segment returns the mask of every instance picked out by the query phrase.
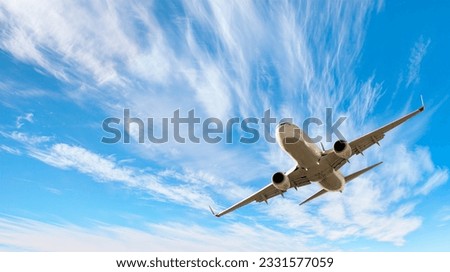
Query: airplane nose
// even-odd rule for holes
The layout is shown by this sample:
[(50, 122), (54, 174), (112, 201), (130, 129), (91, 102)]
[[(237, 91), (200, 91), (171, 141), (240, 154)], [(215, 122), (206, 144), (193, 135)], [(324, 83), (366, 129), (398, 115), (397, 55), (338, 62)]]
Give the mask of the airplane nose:
[(283, 134), (283, 135), (287, 133), (293, 129), (294, 127), (295, 126), (291, 123), (286, 121), (279, 123), (276, 127), (276, 133), (280, 135)]
[(277, 138), (278, 140), (278, 137), (281, 142), (285, 142), (287, 138), (292, 138), (294, 142), (298, 142), (298, 138), (299, 140), (301, 136), (301, 131), (297, 126), (292, 123), (288, 122), (282, 122), (277, 125), (276, 132)]
[(277, 127), (278, 129), (284, 126), (288, 126), (293, 125), (289, 122), (282, 122), (278, 124)]

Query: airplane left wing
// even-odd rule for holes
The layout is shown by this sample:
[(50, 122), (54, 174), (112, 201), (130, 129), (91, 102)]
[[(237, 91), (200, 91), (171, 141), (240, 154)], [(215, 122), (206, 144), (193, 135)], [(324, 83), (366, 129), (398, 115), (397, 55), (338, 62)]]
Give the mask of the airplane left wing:
[[(282, 194), (286, 191), (282, 191), (278, 189), (271, 183), (266, 186), (252, 195), (221, 212), (217, 213), (214, 212), (210, 206), (211, 212), (217, 217), (219, 217), (233, 211), (254, 201), (259, 202), (263, 202), (263, 201), (267, 203), (267, 200), (278, 195)], [(290, 188), (296, 188), (304, 186), (312, 183), (305, 177), (303, 169), (297, 167), (291, 171), (286, 174), (290, 181)]]
[[(348, 143), (352, 150), (352, 156), (354, 155), (361, 154), (365, 150), (374, 144), (379, 144), (379, 141), (384, 138), (385, 133), (398, 126), (406, 121), (424, 110), (424, 104), (418, 109), (392, 122), (376, 130), (354, 140)], [(327, 152), (326, 157), (331, 167), (337, 170), (345, 164), (348, 160), (338, 157), (332, 149)]]

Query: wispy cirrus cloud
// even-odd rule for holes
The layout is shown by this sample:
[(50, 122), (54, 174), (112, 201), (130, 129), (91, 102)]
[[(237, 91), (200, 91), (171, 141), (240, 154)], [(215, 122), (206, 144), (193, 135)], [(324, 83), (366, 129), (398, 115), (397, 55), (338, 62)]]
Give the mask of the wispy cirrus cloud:
[(411, 54), (409, 58), (408, 73), (406, 84), (406, 87), (408, 87), (412, 84), (416, 84), (419, 81), (420, 77), (420, 69), (422, 61), (426, 53), (431, 41), (430, 39), (425, 40), (423, 37), (420, 37), (418, 41), (416, 42), (411, 50)]
[(150, 223), (141, 229), (137, 229), (97, 222), (88, 227), (65, 223), (45, 223), (38, 221), (19, 217), (1, 216), (0, 221), (0, 250), (43, 251), (169, 251), (305, 251), (310, 248), (304, 247), (305, 239), (300, 236), (293, 238), (259, 224), (253, 226), (237, 223), (217, 228), (213, 228), (189, 223), (174, 223), (158, 224)]
[(441, 208), (438, 214), (439, 218), (439, 220), (443, 222), (447, 222), (450, 221), (450, 206), (448, 206), (446, 205)]
[(444, 168), (445, 169), (437, 169), (437, 171), (430, 177), (428, 179), (423, 186), (418, 189), (417, 193), (425, 195), (429, 194), (432, 190), (442, 185), (448, 181), (448, 169)]
[(25, 145), (30, 145), (32, 146), (48, 142), (53, 139), (52, 138), (51, 136), (41, 135), (42, 136), (33, 135), (27, 134), (29, 133), (21, 132), (17, 131), (7, 132), (0, 131), (0, 135), (6, 138), (8, 138), (18, 142)]
[(31, 123), (33, 123), (33, 117), (34, 117), (33, 113), (26, 113), (26, 114), (19, 116), (16, 119), (16, 128), (19, 129), (24, 125), (24, 121)]
[(132, 168), (118, 165), (116, 161), (110, 158), (99, 155), (81, 147), (61, 143), (52, 145), (50, 148), (43, 148), (39, 149), (32, 146), (29, 150), (29, 155), (45, 163), (58, 168), (65, 169), (72, 169), (88, 175), (101, 182), (117, 182), (129, 187), (147, 192), (155, 199), (187, 205), (199, 209), (206, 209), (213, 201), (210, 197), (195, 186), (171, 185), (164, 183), (160, 176), (148, 173), (144, 173)]
[[(64, 81), (72, 81), (78, 78), (90, 76), (99, 84), (109, 81), (120, 82), (120, 78), (115, 70), (114, 65), (108, 58), (114, 55), (119, 56), (124, 45), (128, 50), (132, 49), (132, 44), (128, 44), (121, 27), (118, 27), (118, 13), (112, 7), (103, 14), (104, 8), (94, 4), (84, 10), (76, 3), (67, 3), (63, 4), (56, 1), (48, 1), (39, 5), (22, 1), (2, 3), (0, 17), (1, 22), (5, 30), (2, 34), (1, 47), (9, 52), (20, 60), (32, 62), (54, 76)], [(115, 37), (115, 43), (107, 42), (111, 36)], [(90, 40), (101, 41), (101, 43), (85, 42)], [(71, 9), (68, 13), (61, 11)]]
[(21, 155), (22, 153), (19, 149), (5, 145), (1, 144), (0, 147), (0, 149), (8, 153), (15, 155)]

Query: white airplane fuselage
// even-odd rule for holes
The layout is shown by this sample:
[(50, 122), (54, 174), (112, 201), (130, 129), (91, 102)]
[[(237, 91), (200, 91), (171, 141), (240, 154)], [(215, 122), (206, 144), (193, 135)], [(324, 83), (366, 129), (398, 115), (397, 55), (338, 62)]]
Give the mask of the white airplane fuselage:
[(327, 191), (343, 191), (345, 184), (345, 178), (341, 173), (330, 166), (327, 160), (321, 160), (322, 152), (318, 146), (310, 139), (310, 137), (297, 126), (290, 123), (283, 123), (278, 125), (276, 131), (276, 138), (277, 142), (280, 146), (292, 159), (298, 163), (298, 167), (304, 168), (306, 172), (306, 176), (310, 181), (317, 182)]

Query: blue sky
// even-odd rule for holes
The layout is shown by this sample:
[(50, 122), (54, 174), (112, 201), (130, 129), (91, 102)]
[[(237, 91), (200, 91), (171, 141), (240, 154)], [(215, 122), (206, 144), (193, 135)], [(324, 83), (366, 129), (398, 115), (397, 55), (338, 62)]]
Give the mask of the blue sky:
[[(131, 1), (62, 2), (58, 1), (1, 1), (0, 10), (0, 250), (53, 251), (114, 251), (118, 250), (179, 251), (449, 251), (450, 213), (448, 174), (449, 132), (448, 90), (450, 86), (450, 41), (448, 32), (450, 5), (439, 1), (290, 1), (277, 2), (249, 1), (157, 1), (146, 3)], [(385, 163), (351, 183), (342, 194), (329, 194), (299, 208), (299, 203), (319, 189), (315, 184), (264, 204), (252, 204), (219, 219), (211, 215), (208, 204), (218, 210), (225, 208), (267, 184), (273, 172), (289, 170), (295, 163), (275, 144), (260, 140), (252, 144), (234, 143), (177, 143), (172, 138), (165, 144), (139, 143), (135, 128), (130, 130), (132, 143), (104, 144), (101, 139), (110, 135), (102, 130), (102, 121), (109, 117), (122, 118), (124, 108), (130, 109), (132, 116), (160, 120), (178, 109), (183, 117), (192, 109), (199, 118), (215, 117), (219, 119), (261, 117), (268, 108), (275, 118), (291, 117), (299, 125), (309, 116), (324, 119), (327, 106), (332, 108), (334, 117), (348, 117), (340, 128), (347, 140), (358, 137), (420, 106), (420, 93), (425, 97), (426, 111), (387, 135), (379, 147), (374, 146), (362, 156), (355, 156), (341, 172), (348, 174), (381, 160)], [(247, 135), (235, 127), (236, 138)], [(316, 127), (315, 133), (324, 135), (324, 127)], [(201, 136), (201, 126), (194, 130)], [(324, 142), (326, 149), (334, 142)]]

